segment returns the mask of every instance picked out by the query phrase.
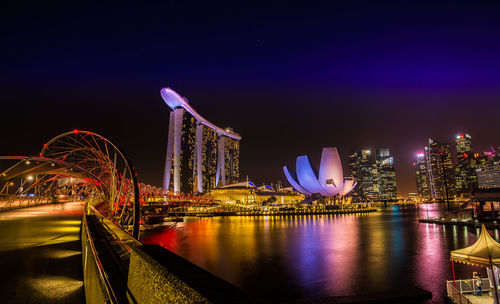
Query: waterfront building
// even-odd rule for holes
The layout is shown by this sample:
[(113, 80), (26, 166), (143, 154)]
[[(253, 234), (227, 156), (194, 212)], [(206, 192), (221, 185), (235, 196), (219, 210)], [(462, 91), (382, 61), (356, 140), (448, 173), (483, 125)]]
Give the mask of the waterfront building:
[(499, 188), (500, 188), (500, 166), (494, 166), (490, 167), (480, 168), (476, 170), (478, 186), (480, 189)]
[(477, 183), (476, 174), (474, 166), (474, 159), (472, 149), (472, 140), (470, 134), (461, 134), (457, 135), (455, 143), (456, 147), (457, 162), (455, 168), (455, 182), (457, 195), (467, 193), (471, 193), (471, 191), (477, 187)]
[(389, 148), (377, 149), (377, 164), (378, 186), (379, 192), (378, 199), (383, 201), (387, 200), (392, 201), (397, 201), (396, 183), (396, 179), (394, 165), (394, 158), (390, 155)]
[(475, 170), (492, 166), (495, 166), (499, 164), (499, 163), (494, 152), (484, 152), (480, 153), (474, 153), (471, 158), (471, 167)]
[(173, 189), (173, 193), (200, 193), (213, 188), (236, 182), (239, 177), (239, 153), (241, 136), (229, 128), (222, 129), (211, 123), (200, 115), (189, 105), (188, 101), (169, 88), (162, 88), (161, 95), (165, 102), (172, 110), (170, 114), (167, 149), (163, 185), (164, 189)]
[(349, 163), (352, 176), (358, 180), (358, 187), (353, 192), (353, 200), (362, 201), (368, 200), (373, 201), (378, 200), (378, 176), (376, 155), (369, 149), (363, 149), (363, 150), (349, 153)]
[(394, 166), (394, 160), (387, 148), (377, 149), (375, 154), (371, 149), (364, 149), (360, 151), (351, 152), (349, 156), (349, 162), (352, 176), (358, 180), (358, 187), (354, 190), (352, 195), (354, 200), (360, 201), (397, 200), (396, 185), (396, 180)]
[(314, 169), (307, 155), (297, 157), (296, 162), (296, 172), (286, 166), (282, 167), (286, 178), (292, 187), (301, 193), (313, 199), (324, 197), (331, 198), (342, 197), (349, 193), (356, 185), (356, 180), (350, 177), (344, 177), (341, 163), (337, 148), (331, 147), (323, 148), (322, 153), (319, 172)]
[[(202, 190), (205, 190), (214, 188), (216, 184), (217, 160), (217, 148), (218, 138), (216, 130), (203, 125), (202, 144), (201, 152), (202, 154), (201, 158), (202, 174), (201, 172), (202, 180)], [(196, 180), (195, 184), (197, 184), (197, 175), (195, 174)]]
[(454, 170), (450, 145), (447, 143), (442, 143), (429, 138), (428, 144), (425, 148), (425, 157), (429, 174), (430, 196), (432, 200), (446, 200), (446, 188), (447, 186), (449, 199), (453, 198), (455, 193)]
[(292, 189), (293, 188), (288, 188), (276, 190), (269, 186), (257, 187), (253, 182), (241, 182), (209, 190), (208, 195), (215, 201), (223, 202), (226, 204), (245, 205), (262, 206), (267, 204), (274, 205), (285, 205), (289, 206), (298, 204), (304, 200), (305, 196), (299, 192)]
[[(237, 182), (239, 178), (239, 158), (240, 144), (239, 140), (229, 137), (221, 137), (224, 141), (224, 153), (225, 161), (224, 159), (225, 167), (225, 185), (233, 184)], [(227, 132), (233, 132), (233, 130), (229, 128), (225, 128)]]
[(421, 200), (421, 198), (418, 193), (414, 192), (410, 192), (412, 193), (408, 193), (407, 201), (412, 202), (417, 202)]
[(427, 165), (427, 161), (424, 153), (419, 153), (416, 160), (413, 164), (415, 171), (417, 191), (418, 197), (422, 200), (427, 200), (431, 199), (430, 184), (430, 173)]

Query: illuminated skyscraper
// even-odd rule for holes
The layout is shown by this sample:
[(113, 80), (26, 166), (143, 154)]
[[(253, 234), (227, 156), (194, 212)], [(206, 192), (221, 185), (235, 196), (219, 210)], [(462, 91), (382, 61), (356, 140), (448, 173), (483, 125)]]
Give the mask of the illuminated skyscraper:
[(417, 190), (418, 196), (422, 199), (427, 200), (431, 199), (430, 182), (430, 173), (428, 169), (427, 162), (426, 158), (424, 153), (417, 154), (417, 160), (413, 164), (415, 169), (416, 181)]
[(358, 186), (351, 192), (354, 200), (358, 200), (362, 201), (366, 200), (370, 201), (385, 200), (396, 200), (397, 196), (396, 189), (396, 181), (393, 161), (393, 157), (389, 154), (389, 149), (378, 149), (376, 154), (369, 149), (365, 149), (358, 152), (352, 152), (349, 156), (349, 162), (352, 176), (358, 181)]
[(217, 161), (217, 132), (213, 129), (203, 125), (202, 149), (202, 157), (201, 161), (202, 169), (202, 189), (206, 190), (210, 189), (215, 188), (216, 183)]
[(430, 138), (428, 144), (425, 148), (425, 156), (427, 164), (427, 168), (429, 172), (430, 198), (434, 200), (446, 200), (446, 186), (448, 189), (448, 198), (453, 199), (455, 192), (454, 169), (451, 152), (450, 145), (446, 143), (440, 143), (431, 139)]
[(239, 175), (239, 142), (241, 137), (229, 128), (223, 129), (216, 126), (205, 119), (194, 110), (185, 99), (169, 88), (162, 88), (161, 95), (167, 105), (173, 110), (170, 114), (169, 128), (163, 188), (168, 189), (173, 189), (174, 193), (184, 192), (182, 193), (202, 192), (215, 187), (237, 182)]
[(378, 200), (378, 177), (376, 155), (369, 149), (364, 149), (364, 150), (353, 152), (349, 155), (349, 163), (352, 177), (358, 181), (358, 185), (352, 192), (353, 199), (363, 201), (367, 200), (370, 201), (374, 201)]
[(394, 165), (394, 159), (390, 154), (389, 149), (386, 148), (382, 149), (377, 149), (377, 166), (379, 195), (378, 196), (379, 200), (384, 200), (395, 201), (397, 198), (396, 185), (396, 181)]
[(456, 145), (457, 159), (457, 163), (455, 169), (455, 176), (456, 188), (457, 194), (465, 193), (469, 193), (477, 187), (477, 182), (476, 173), (474, 167), (474, 159), (472, 151), (472, 142), (470, 134), (461, 134), (457, 135), (455, 143)]
[(496, 188), (500, 188), (500, 166), (493, 166), (489, 167), (481, 168), (477, 169), (477, 173), (478, 187), (482, 189)]
[(479, 169), (486, 168), (490, 166), (496, 166), (500, 163), (497, 156), (494, 152), (484, 152), (480, 153), (473, 153), (470, 158), (471, 158), (471, 166), (475, 173), (477, 169)]
[[(236, 139), (226, 137), (224, 140), (226, 142), (224, 143), (225, 149), (224, 153), (225, 161), (225, 184), (232, 184), (237, 182), (239, 178), (239, 162), (240, 144), (239, 140), (234, 140)], [(233, 130), (228, 128), (226, 131), (231, 131)]]

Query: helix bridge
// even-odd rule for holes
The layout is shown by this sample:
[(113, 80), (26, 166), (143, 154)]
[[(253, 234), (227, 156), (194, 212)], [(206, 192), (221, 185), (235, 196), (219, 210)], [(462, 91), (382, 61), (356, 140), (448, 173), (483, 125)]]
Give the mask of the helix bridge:
[(208, 196), (193, 194), (175, 194), (164, 189), (139, 182), (137, 174), (129, 159), (117, 144), (101, 135), (90, 131), (75, 130), (58, 135), (44, 144), (38, 156), (0, 156), (0, 209), (12, 209), (68, 200), (87, 200), (88, 208), (92, 208), (137, 238), (142, 225), (168, 215), (169, 211), (188, 206), (213, 206), (215, 202)]

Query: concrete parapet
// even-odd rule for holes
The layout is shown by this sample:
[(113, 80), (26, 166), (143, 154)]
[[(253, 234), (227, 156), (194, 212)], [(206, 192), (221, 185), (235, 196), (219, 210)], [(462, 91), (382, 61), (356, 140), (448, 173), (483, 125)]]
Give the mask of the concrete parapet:
[[(83, 251), (82, 256), (86, 301), (88, 303), (186, 303), (261, 303), (263, 302), (247, 294), (240, 289), (170, 251), (158, 245), (144, 245), (139, 242), (128, 242), (125, 246), (128, 259), (120, 259), (124, 252), (118, 253), (115, 247), (110, 245), (115, 239), (106, 233), (105, 222), (101, 221), (93, 215), (88, 215), (83, 218), (81, 238)], [(118, 243), (123, 244), (121, 239), (116, 239)], [(122, 267), (117, 267), (118, 263)]]
[(178, 303), (263, 303), (233, 285), (221, 279), (192, 263), (158, 245), (143, 245), (143, 246), (132, 248), (128, 280), (128, 288), (134, 296), (137, 303)]
[(210, 303), (207, 299), (158, 263), (151, 257), (138, 248), (134, 248), (131, 254), (128, 279), (128, 287), (131, 292), (139, 304), (154, 303)]

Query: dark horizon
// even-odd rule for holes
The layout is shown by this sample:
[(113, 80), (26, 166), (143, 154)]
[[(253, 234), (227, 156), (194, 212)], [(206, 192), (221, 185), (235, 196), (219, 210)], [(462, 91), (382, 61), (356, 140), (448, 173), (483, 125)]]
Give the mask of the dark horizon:
[(500, 110), (500, 38), (500, 3), (435, 1), (412, 3), (386, 2), (351, 2), (296, 4), (267, 3), (214, 5), (189, 3), (144, 4), (140, 6), (128, 2), (92, 3), (45, 3), (16, 1), (8, 3), (0, 14), (4, 25), (0, 98), (3, 106), (1, 126), (3, 141), (1, 155), (37, 154), (45, 142), (57, 135), (75, 128), (92, 130), (117, 142), (126, 152), (136, 167), (141, 181), (159, 186), (162, 180), (167, 134), (169, 109), (160, 98), (159, 89), (168, 86), (187, 98), (191, 105), (208, 120), (222, 127), (230, 126), (242, 136), (240, 165), (242, 178), (248, 177), (257, 183), (286, 182), (282, 172), (282, 165), (294, 166), (296, 157), (306, 153), (317, 166), (322, 147), (336, 146), (342, 155), (344, 171), (348, 175), (348, 151), (364, 148), (389, 148), (394, 156), (399, 195), (416, 191), (412, 162), (430, 138), (454, 144), (455, 136), (462, 132), (471, 134), (475, 151), (485, 151), (500, 146), (500, 124), (495, 124)]

